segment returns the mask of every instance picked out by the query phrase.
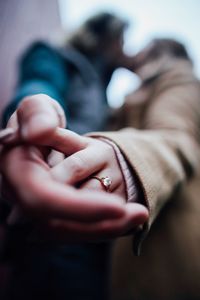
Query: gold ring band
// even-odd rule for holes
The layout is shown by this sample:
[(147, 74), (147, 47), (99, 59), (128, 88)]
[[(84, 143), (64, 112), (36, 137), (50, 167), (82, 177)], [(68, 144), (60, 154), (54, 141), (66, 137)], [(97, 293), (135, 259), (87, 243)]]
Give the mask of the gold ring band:
[(107, 192), (108, 192), (112, 183), (112, 181), (108, 176), (102, 177), (101, 178), (97, 176), (92, 176), (91, 178), (98, 180), (101, 184), (105, 190)]

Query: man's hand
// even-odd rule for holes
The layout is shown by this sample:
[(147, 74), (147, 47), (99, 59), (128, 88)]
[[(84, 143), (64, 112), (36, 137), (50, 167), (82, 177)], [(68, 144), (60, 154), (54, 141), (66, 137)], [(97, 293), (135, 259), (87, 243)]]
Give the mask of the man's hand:
[[(28, 96), (21, 101), (18, 107), (9, 120), (6, 129), (0, 131), (0, 144), (4, 144), (4, 157), (8, 148), (13, 147), (24, 144), (29, 145), (38, 145), (37, 148), (38, 154), (40, 151), (40, 156), (44, 158), (39, 161), (44, 164), (48, 160), (49, 165), (54, 165), (63, 159), (63, 154), (57, 152), (47, 148), (45, 145), (45, 139), (50, 138), (52, 134), (53, 136), (55, 131), (58, 126), (62, 127), (66, 127), (66, 121), (64, 112), (58, 102), (46, 95), (42, 94), (37, 94), (39, 95)], [(18, 201), (16, 201), (16, 206), (14, 202), (13, 209), (11, 215), (16, 217), (17, 213), (19, 215)], [(5, 179), (4, 182), (4, 186), (2, 186), (2, 190), (4, 194), (8, 194), (8, 189), (5, 185)], [(6, 168), (5, 163), (2, 167), (2, 173)], [(3, 148), (1, 145), (0, 150), (1, 152)], [(1, 161), (4, 159), (1, 157)], [(41, 147), (42, 144), (44, 147)]]
[(52, 134), (57, 127), (66, 127), (66, 121), (64, 112), (58, 102), (46, 95), (42, 94), (36, 94), (38, 95), (29, 96), (23, 99), (20, 103), (17, 109), (13, 114), (9, 120), (7, 126), (7, 130), (13, 131), (12, 135), (5, 139), (2, 131), (2, 141), (7, 144), (23, 142), (34, 143), (41, 143)]

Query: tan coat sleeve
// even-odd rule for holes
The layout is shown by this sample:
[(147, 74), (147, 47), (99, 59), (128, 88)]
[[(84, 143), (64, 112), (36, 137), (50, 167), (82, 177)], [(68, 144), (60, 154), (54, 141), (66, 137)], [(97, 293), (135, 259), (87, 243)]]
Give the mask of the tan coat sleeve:
[(183, 83), (179, 82), (175, 83), (173, 78), (172, 82), (168, 81), (166, 85), (162, 79), (159, 83), (152, 102), (146, 111), (143, 122), (145, 129), (139, 130), (132, 128), (127, 128), (116, 132), (98, 133), (93, 135), (103, 136), (110, 139), (118, 145), (138, 177), (143, 189), (146, 203), (150, 213), (148, 229), (166, 202), (170, 200), (171, 196), (190, 180), (194, 176), (200, 167), (200, 152), (199, 137), (200, 131), (199, 127), (200, 119), (200, 89), (198, 81), (193, 79)]

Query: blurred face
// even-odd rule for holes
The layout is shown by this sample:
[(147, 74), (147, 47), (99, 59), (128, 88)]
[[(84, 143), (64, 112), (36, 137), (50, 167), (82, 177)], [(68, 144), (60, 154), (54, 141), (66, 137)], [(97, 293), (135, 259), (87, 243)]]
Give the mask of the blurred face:
[(169, 54), (168, 49), (166, 49), (160, 48), (158, 44), (157, 43), (153, 41), (148, 45), (133, 58), (133, 70), (141, 79), (142, 80), (148, 79), (154, 76), (158, 75), (169, 68), (173, 62), (173, 57)]
[(155, 43), (153, 42), (151, 42), (137, 54), (134, 57), (134, 64), (133, 62), (134, 67), (134, 71), (138, 72), (137, 71), (137, 69), (141, 68), (144, 64), (149, 63), (153, 61), (154, 61), (159, 58), (159, 52)]

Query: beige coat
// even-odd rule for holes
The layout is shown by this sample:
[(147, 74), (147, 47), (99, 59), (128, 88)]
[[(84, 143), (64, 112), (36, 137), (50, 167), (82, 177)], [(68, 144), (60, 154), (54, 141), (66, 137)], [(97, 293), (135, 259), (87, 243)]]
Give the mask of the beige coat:
[(112, 139), (120, 148), (131, 165), (141, 184), (145, 199), (145, 203), (149, 209), (150, 215), (146, 238), (142, 245), (141, 257), (133, 256), (131, 237), (119, 239), (114, 251), (113, 274), (113, 300), (141, 300), (171, 300), (200, 299), (200, 178), (198, 174), (200, 170), (200, 85), (193, 72), (191, 64), (185, 60), (178, 60), (174, 65), (151, 83), (143, 86), (127, 98), (126, 103), (119, 114), (121, 128), (128, 127), (119, 131), (99, 134)]

